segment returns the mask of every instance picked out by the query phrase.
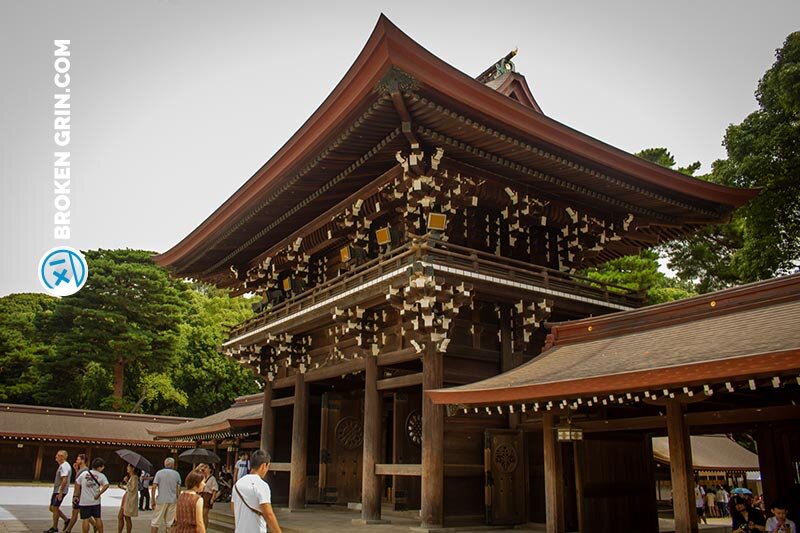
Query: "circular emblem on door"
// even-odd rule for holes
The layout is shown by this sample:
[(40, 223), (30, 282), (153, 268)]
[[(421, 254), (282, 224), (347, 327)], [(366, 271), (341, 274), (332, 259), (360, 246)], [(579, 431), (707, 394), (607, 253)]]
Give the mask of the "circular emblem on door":
[(363, 425), (361, 421), (354, 417), (343, 417), (337, 424), (335, 428), (335, 437), (340, 446), (349, 450), (358, 448), (363, 445)]
[(508, 473), (513, 472), (517, 466), (517, 456), (516, 451), (513, 447), (505, 445), (500, 445), (495, 449), (494, 456), (494, 464), (502, 471)]
[(408, 438), (416, 445), (421, 445), (422, 439), (422, 416), (420, 411), (414, 410), (407, 416), (405, 425)]

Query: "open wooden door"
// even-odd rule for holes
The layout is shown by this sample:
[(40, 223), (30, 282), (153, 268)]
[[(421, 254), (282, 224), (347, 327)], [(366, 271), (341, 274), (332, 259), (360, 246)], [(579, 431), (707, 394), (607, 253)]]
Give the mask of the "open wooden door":
[(525, 481), (525, 475), (522, 431), (513, 430), (487, 430), (485, 434), (484, 464), (486, 477), (485, 494), (486, 516), (487, 523), (491, 525), (510, 525), (524, 523)]

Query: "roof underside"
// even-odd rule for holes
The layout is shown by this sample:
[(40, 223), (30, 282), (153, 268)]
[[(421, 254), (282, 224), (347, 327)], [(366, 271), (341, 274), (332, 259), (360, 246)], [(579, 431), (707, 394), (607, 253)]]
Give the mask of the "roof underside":
[[(743, 471), (759, 471), (758, 456), (741, 446), (724, 435), (712, 435), (710, 436), (690, 436), (693, 469), (698, 470)], [(656, 437), (652, 439), (653, 453), (656, 459), (666, 463), (670, 461), (668, 437)]]
[[(751, 198), (755, 192), (717, 186), (656, 166), (564, 126), (535, 109), (456, 70), (414, 42), (382, 16), (367, 44), (339, 85), (289, 142), (212, 215), (181, 242), (155, 260), (180, 275), (195, 277), (223, 285), (231, 283), (228, 266), (244, 265), (396, 165), (395, 152), (409, 148), (400, 126), (406, 120), (425, 147), (442, 146), (447, 159), (460, 161), (480, 172), (513, 180), (537, 195), (552, 198), (593, 211), (636, 214), (640, 233), (646, 234), (644, 241), (620, 241), (618, 253), (611, 246), (609, 254), (624, 255), (624, 250), (675, 238), (705, 224), (726, 219), (732, 210)], [(401, 117), (389, 93), (401, 93), (409, 116)], [(516, 88), (528, 86), (514, 73)]]
[[(762, 376), (796, 375), (800, 367), (800, 276), (791, 276), (782, 280), (752, 285), (747, 289), (757, 298), (758, 287), (771, 284), (773, 292), (781, 295), (761, 303), (742, 300), (736, 289), (645, 309), (618, 313), (607, 318), (581, 320), (565, 326), (577, 332), (528, 363), (503, 374), (472, 384), (429, 392), (435, 403), (464, 404), (491, 404), (547, 400), (701, 385)], [(646, 320), (648, 316), (656, 317), (650, 324)]]

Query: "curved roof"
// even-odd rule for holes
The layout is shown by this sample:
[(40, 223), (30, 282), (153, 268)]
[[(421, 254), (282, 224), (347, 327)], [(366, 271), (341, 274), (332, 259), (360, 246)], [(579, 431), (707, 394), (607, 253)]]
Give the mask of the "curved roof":
[[(757, 455), (751, 452), (724, 435), (711, 435), (707, 436), (690, 436), (693, 469), (707, 471), (744, 471), (748, 472), (759, 471), (760, 467)], [(670, 463), (668, 437), (654, 437), (652, 441), (654, 457), (659, 461), (665, 463)]]
[[(546, 191), (548, 186), (572, 200), (579, 194), (590, 203), (612, 198), (683, 224), (719, 222), (757, 193), (753, 190), (729, 188), (699, 180), (650, 163), (575, 130), (461, 72), (427, 51), (381, 15), (369, 40), (340, 83), (290, 140), (195, 230), (168, 251), (155, 257), (156, 262), (181, 274), (215, 280), (232, 264), (242, 265), (374, 179), (397, 164), (393, 152), (404, 147), (400, 124), (410, 118), (425, 143), (445, 142), (445, 149), (457, 154), (479, 154), (496, 163), (500, 154), (507, 163), (544, 167), (556, 178), (540, 186)], [(411, 100), (410, 116), (400, 117), (387, 94), (376, 89), (387, 73), (399, 71), (410, 77), (403, 96)], [(474, 127), (470, 148), (458, 136), (466, 124)], [(492, 152), (484, 148), (498, 145), (498, 138), (508, 144)]]
[(555, 325), (549, 339), (549, 348), (530, 362), (499, 375), (471, 384), (427, 392), (434, 403), (476, 405), (548, 401), (699, 386), (780, 376), (796, 376), (800, 368), (800, 275), (793, 275), (661, 305)]

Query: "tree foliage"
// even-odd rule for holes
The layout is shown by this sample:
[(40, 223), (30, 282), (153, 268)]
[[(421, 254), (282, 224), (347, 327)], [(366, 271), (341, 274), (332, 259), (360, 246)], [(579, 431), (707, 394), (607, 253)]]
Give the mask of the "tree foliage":
[(0, 401), (20, 401), (28, 403), (34, 401), (34, 395), (40, 385), (41, 377), (37, 363), (43, 357), (48, 354), (51, 348), (35, 327), (36, 317), (50, 315), (56, 303), (56, 298), (41, 294), (15, 294), (0, 299)]
[(716, 183), (732, 186), (761, 188), (760, 194), (734, 214), (730, 224), (708, 227), (691, 237), (671, 244), (665, 248), (670, 260), (669, 265), (683, 279), (697, 281), (699, 290), (705, 292), (739, 283), (768, 278), (800, 270), (800, 32), (791, 33), (776, 54), (776, 61), (759, 82), (756, 97), (759, 107), (740, 124), (728, 126), (724, 140), (728, 157), (713, 164), (711, 173), (705, 178)]
[(637, 290), (646, 291), (648, 303), (652, 304), (675, 300), (694, 295), (691, 285), (667, 277), (665, 273), (659, 270), (658, 253), (652, 250), (644, 250), (638, 255), (626, 256), (609, 261), (597, 267), (587, 270), (584, 275), (596, 280)]
[(227, 408), (236, 396), (256, 392), (258, 388), (253, 375), (217, 351), (228, 328), (252, 315), (249, 305), (245, 298), (229, 298), (226, 292), (209, 286), (189, 284), (170, 278), (166, 271), (152, 262), (150, 252), (135, 250), (99, 250), (86, 252), (90, 275), (85, 287), (74, 295), (59, 299), (37, 294), (15, 294), (0, 299), (0, 401), (109, 410), (153, 412), (183, 416), (202, 416)]

